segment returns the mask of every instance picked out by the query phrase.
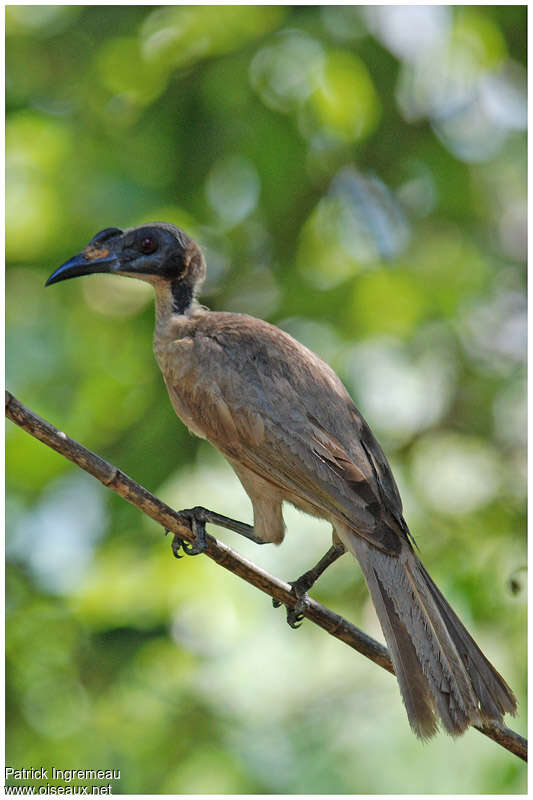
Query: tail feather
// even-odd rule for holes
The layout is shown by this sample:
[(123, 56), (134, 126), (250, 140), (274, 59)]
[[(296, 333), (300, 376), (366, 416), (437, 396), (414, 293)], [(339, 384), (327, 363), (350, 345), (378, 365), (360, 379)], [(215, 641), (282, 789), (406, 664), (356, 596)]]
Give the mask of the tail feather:
[(417, 564), (433, 596), (435, 602), (445, 622), (472, 682), (476, 695), (479, 699), (481, 714), (487, 719), (498, 719), (506, 713), (515, 714), (517, 706), (516, 699), (513, 693), (503, 678), (495, 669), (485, 656), (448, 603), (422, 564)]
[(407, 548), (399, 558), (383, 553), (349, 531), (336, 530), (345, 545), (358, 559), (368, 585), (391, 655), (411, 726), (419, 738), (428, 738), (436, 732), (439, 720), (450, 734), (459, 735), (470, 725), (491, 721), (502, 722), (503, 713), (516, 711), (516, 701), (509, 687), (483, 654), (413, 552)]
[(374, 569), (367, 579), (375, 605), (393, 661), (402, 696), (411, 725), (419, 737), (423, 739), (429, 738), (435, 734), (438, 728), (427, 677), (421, 669), (416, 650), (408, 631), (397, 612), (391, 599)]

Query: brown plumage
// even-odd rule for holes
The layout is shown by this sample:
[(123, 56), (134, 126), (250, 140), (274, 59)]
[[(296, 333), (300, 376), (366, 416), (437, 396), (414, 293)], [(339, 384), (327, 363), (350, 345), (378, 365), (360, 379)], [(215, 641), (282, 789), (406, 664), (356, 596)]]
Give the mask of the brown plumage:
[(96, 235), (86, 249), (52, 274), (49, 283), (92, 272), (113, 272), (143, 279), (153, 284), (156, 296), (154, 351), (176, 412), (192, 433), (210, 441), (230, 462), (253, 503), (254, 535), (263, 541), (281, 543), (285, 530), (282, 513), (283, 500), (332, 524), (334, 537), (358, 559), (367, 583), (391, 654), (411, 726), (417, 735), (425, 739), (435, 733), (438, 721), (453, 735), (462, 733), (469, 725), (501, 721), (505, 712), (516, 713), (516, 700), (504, 680), (486, 659), (429, 576), (412, 547), (399, 493), (384, 453), (335, 372), (316, 355), (275, 326), (247, 315), (208, 311), (194, 300), (205, 275), (205, 265), (199, 248), (181, 230), (162, 222), (123, 231), (111, 228)]

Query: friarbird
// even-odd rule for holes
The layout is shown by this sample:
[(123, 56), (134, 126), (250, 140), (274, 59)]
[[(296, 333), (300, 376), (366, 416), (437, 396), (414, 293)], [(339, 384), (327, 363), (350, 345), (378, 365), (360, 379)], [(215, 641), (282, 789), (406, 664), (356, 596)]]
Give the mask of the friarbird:
[(308, 590), (323, 570), (346, 550), (355, 556), (365, 577), (393, 662), (410, 723), (417, 736), (427, 739), (436, 732), (439, 722), (452, 736), (462, 733), (470, 725), (501, 724), (504, 713), (516, 713), (516, 699), (507, 684), (481, 651), (420, 562), (404, 517), (398, 488), (383, 451), (337, 375), (323, 360), (282, 330), (259, 319), (243, 314), (209, 311), (196, 300), (206, 272), (205, 262), (199, 246), (178, 227), (159, 222), (126, 229), (108, 228), (97, 234), (84, 250), (57, 269), (47, 281), (47, 285), (84, 274), (109, 273), (141, 279), (153, 285), (156, 301), (154, 349), (174, 410), (192, 433), (206, 439), (222, 452), (235, 471), (252, 503), (254, 524), (250, 537), (261, 543), (282, 543), (285, 531), (281, 505), (285, 500), (303, 511), (331, 522), (334, 543), (317, 565), (292, 585), (301, 605), (287, 615), (290, 623), (296, 625)]

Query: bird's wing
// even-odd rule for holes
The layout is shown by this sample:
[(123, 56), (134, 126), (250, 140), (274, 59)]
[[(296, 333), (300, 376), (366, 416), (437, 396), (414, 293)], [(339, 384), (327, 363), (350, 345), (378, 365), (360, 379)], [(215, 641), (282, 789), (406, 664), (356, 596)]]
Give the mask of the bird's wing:
[(190, 349), (190, 366), (179, 382), (166, 377), (171, 397), (178, 412), (225, 454), (326, 516), (335, 516), (379, 548), (389, 552), (399, 552), (405, 534), (400, 497), (384, 454), (335, 373), (313, 353), (276, 327), (244, 315), (209, 313), (196, 328)]

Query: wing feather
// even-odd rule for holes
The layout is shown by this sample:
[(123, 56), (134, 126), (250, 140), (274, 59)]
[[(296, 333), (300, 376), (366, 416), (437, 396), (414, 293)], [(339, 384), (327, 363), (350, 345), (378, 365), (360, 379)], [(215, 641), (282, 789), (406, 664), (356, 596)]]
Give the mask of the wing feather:
[(405, 536), (402, 526), (402, 510), (398, 491), (384, 455), (336, 374), (313, 353), (276, 327), (244, 315), (210, 312), (196, 327), (191, 362), (193, 366), (186, 381), (169, 386), (171, 396), (176, 395), (175, 408), (187, 406), (187, 415), (212, 443), (225, 454), (278, 486), (288, 494), (329, 517), (334, 515), (381, 549), (397, 553)]

